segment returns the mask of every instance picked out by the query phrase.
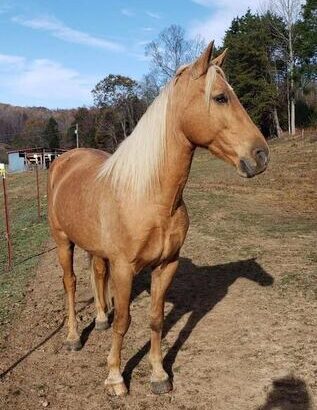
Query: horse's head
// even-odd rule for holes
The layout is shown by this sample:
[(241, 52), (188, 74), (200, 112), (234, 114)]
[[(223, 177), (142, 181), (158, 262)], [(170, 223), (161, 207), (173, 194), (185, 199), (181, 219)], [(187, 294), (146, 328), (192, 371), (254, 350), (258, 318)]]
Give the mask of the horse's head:
[(262, 134), (252, 121), (240, 102), (230, 85), (229, 85), (221, 68), (225, 55), (225, 51), (213, 60), (212, 55), (213, 43), (211, 43), (204, 52), (193, 64), (179, 69), (176, 75), (174, 96), (177, 101), (177, 111), (174, 115), (179, 116), (179, 124), (184, 135), (193, 145), (207, 148), (218, 157), (234, 165), (241, 176), (246, 177), (252, 177), (264, 171), (267, 166), (269, 155), (268, 146)]

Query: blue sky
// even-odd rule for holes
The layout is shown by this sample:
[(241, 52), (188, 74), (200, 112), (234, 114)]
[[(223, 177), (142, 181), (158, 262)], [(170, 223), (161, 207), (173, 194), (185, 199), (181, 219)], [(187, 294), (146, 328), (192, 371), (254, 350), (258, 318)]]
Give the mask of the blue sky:
[(216, 44), (221, 45), (221, 40), (233, 17), (244, 14), (248, 7), (257, 10), (258, 0), (162, 0), (158, 1), (144, 0), (15, 0), (0, 0), (0, 102), (16, 105), (41, 106), (52, 108), (64, 108), (92, 105), (91, 90), (97, 82), (110, 73), (127, 75), (138, 80), (149, 70), (149, 62), (143, 53), (146, 43), (156, 38), (160, 31), (171, 24), (178, 24), (184, 27), (188, 39), (200, 35), (208, 41), (215, 38)]

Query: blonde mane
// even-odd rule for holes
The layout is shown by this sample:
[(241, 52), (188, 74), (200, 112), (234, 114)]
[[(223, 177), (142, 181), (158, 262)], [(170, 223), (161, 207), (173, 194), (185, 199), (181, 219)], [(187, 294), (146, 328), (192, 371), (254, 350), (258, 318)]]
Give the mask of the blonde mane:
[[(133, 198), (137, 200), (149, 195), (160, 182), (160, 174), (165, 161), (167, 145), (166, 140), (166, 118), (167, 106), (175, 81), (188, 66), (183, 66), (177, 73), (175, 79), (165, 86), (165, 87), (149, 107), (138, 123), (131, 135), (124, 140), (112, 156), (104, 162), (97, 177), (99, 179), (110, 178), (112, 189), (119, 194), (133, 194)], [(206, 100), (209, 105), (212, 87), (216, 77), (217, 70), (215, 66), (211, 65), (206, 75)]]

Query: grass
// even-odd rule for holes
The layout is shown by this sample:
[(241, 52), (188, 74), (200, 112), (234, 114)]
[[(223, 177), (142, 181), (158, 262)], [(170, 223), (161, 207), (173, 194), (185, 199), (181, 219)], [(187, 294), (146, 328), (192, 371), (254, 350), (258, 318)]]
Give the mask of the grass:
[(317, 148), (315, 140), (308, 137), (304, 138), (298, 136), (293, 138), (287, 137), (270, 142), (271, 160), (268, 171), (257, 178), (246, 180), (239, 177), (233, 168), (216, 159), (204, 151), (198, 151), (195, 157), (189, 181), (185, 193), (185, 201), (188, 206), (191, 223), (191, 238), (185, 245), (185, 251), (196, 254), (199, 260), (204, 259), (206, 264), (210, 264), (210, 258), (214, 264), (255, 257), (272, 273), (275, 279), (275, 287), (282, 291), (300, 291), (308, 297), (317, 298), (316, 244), (317, 225), (315, 196), (316, 190), (314, 185), (317, 178), (316, 166)]
[[(239, 177), (233, 168), (213, 157), (208, 152), (197, 150), (189, 179), (185, 192), (185, 201), (188, 206), (191, 222), (189, 235), (182, 251), (183, 255), (192, 255), (200, 264), (213, 265), (255, 257), (275, 278), (275, 287), (284, 293), (290, 291), (301, 292), (308, 297), (317, 298), (317, 254), (315, 250), (317, 225), (315, 194), (317, 144), (313, 138), (297, 136), (293, 138), (287, 137), (271, 142), (271, 161), (268, 171), (259, 177), (248, 180)], [(14, 267), (10, 272), (5, 271), (6, 259), (6, 245), (4, 231), (3, 211), (0, 217), (0, 233), (1, 237), (0, 260), (0, 325), (7, 324), (20, 308), (25, 296), (27, 283), (32, 279), (41, 252), (49, 235), (46, 217), (46, 172), (40, 172), (41, 202), (43, 216), (40, 224), (37, 220), (35, 177), (33, 172), (10, 175), (7, 180), (8, 185), (14, 254)], [(0, 204), (4, 201), (0, 194)]]
[[(28, 172), (16, 174), (11, 174), (7, 176), (7, 186), (9, 206), (11, 235), (13, 250), (13, 267), (9, 272), (7, 264), (7, 245), (5, 237), (5, 225), (3, 207), (0, 217), (0, 236), (1, 240), (0, 257), (0, 324), (2, 329), (5, 324), (9, 323), (14, 314), (18, 311), (24, 299), (27, 284), (34, 275), (36, 266), (39, 259), (39, 255), (44, 248), (48, 235), (48, 228), (46, 218), (46, 171), (41, 171), (39, 175), (40, 183), (40, 197), (42, 213), (41, 221), (38, 221), (36, 196), (36, 181), (34, 172)], [(0, 199), (0, 203), (3, 204), (3, 193), (1, 190)]]

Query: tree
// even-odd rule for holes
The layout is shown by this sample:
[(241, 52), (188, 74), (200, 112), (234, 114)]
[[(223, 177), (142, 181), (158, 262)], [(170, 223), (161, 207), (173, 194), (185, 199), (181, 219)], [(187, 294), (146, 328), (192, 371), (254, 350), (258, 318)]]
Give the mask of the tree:
[(21, 136), (24, 140), (25, 141), (24, 146), (36, 147), (40, 147), (43, 146), (42, 134), (45, 127), (45, 120), (41, 118), (29, 118), (25, 123), (23, 130), (23, 132)]
[(142, 98), (145, 102), (147, 106), (151, 104), (151, 103), (159, 93), (160, 92), (160, 88), (157, 82), (155, 74), (152, 70), (150, 73), (146, 74), (143, 78), (142, 82), (140, 84), (140, 90)]
[(76, 147), (76, 136), (75, 132), (76, 128), (76, 123), (78, 127), (79, 141), (79, 147), (96, 147), (95, 140), (96, 124), (96, 113), (94, 109), (89, 109), (82, 107), (78, 108), (74, 116), (74, 120), (70, 126), (67, 132), (67, 139), (66, 144), (71, 147)]
[(302, 19), (298, 25), (298, 41), (296, 45), (297, 51), (301, 58), (306, 60), (311, 61), (315, 64), (317, 63), (317, 0), (308, 0), (302, 7), (301, 13)]
[(202, 52), (206, 45), (204, 40), (198, 36), (193, 40), (186, 40), (185, 35), (185, 31), (180, 25), (171, 25), (162, 31), (156, 40), (154, 40), (147, 45), (145, 50), (146, 56), (150, 57), (151, 61), (151, 71), (152, 81), (154, 78), (158, 89), (172, 78), (175, 74), (180, 65), (189, 63), (195, 59)]
[(119, 121), (116, 115), (116, 111), (111, 108), (101, 108), (96, 120), (96, 125), (95, 142), (97, 147), (103, 149), (107, 150), (109, 152), (114, 152), (117, 147), (119, 143), (118, 136), (119, 133), (117, 129)]
[[(145, 103), (141, 100), (140, 87), (136, 81), (128, 77), (111, 74), (98, 83), (92, 91), (95, 104), (98, 108), (113, 108), (116, 112), (116, 119), (119, 121), (123, 138), (126, 138), (133, 130), (136, 124), (145, 111), (146, 107)], [(121, 136), (118, 136), (117, 140), (121, 140)]]
[(267, 28), (265, 18), (258, 15), (253, 15), (249, 9), (244, 16), (234, 19), (224, 38), (224, 47), (229, 48), (229, 56), (226, 62), (226, 72), (230, 82), (234, 88), (242, 103), (253, 119), (261, 129), (263, 133), (267, 136), (278, 133), (278, 123), (276, 120), (276, 111), (278, 104), (278, 92), (275, 81), (276, 71), (274, 68), (275, 61), (271, 60), (276, 50), (276, 45), (270, 32)]
[(287, 57), (288, 67), (288, 75), (289, 85), (288, 90), (289, 112), (289, 131), (293, 136), (295, 132), (295, 63), (294, 44), (295, 46), (297, 24), (299, 19), (301, 6), (301, 0), (269, 0), (269, 8), (272, 14), (280, 17), (285, 24), (286, 30), (281, 31), (280, 26), (276, 26), (273, 19), (271, 22), (272, 27), (276, 36), (284, 46), (284, 52)]
[(46, 148), (51, 148), (51, 149), (60, 147), (60, 135), (57, 121), (53, 118), (55, 117), (50, 117), (48, 120), (43, 133), (43, 138), (44, 144)]
[(297, 40), (295, 44), (295, 50), (300, 62), (300, 67), (299, 72), (301, 83), (301, 87), (305, 93), (306, 89), (314, 83), (316, 87), (317, 75), (317, 0), (307, 0), (306, 4), (302, 5), (301, 20), (298, 24), (297, 33)]

